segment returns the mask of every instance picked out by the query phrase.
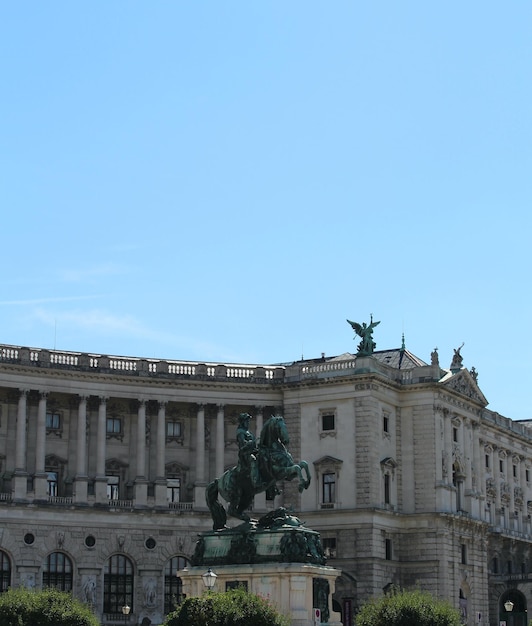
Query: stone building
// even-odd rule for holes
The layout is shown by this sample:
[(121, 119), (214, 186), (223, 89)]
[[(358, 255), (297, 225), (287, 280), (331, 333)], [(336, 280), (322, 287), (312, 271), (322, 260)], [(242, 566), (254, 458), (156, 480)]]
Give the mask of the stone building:
[[(291, 435), (290, 451), (296, 460), (305, 459), (313, 470), (311, 487), (299, 495), (296, 483), (286, 482), (273, 502), (263, 495), (256, 496), (253, 513), (258, 516), (277, 506), (292, 507), (306, 525), (319, 531), (329, 564), (341, 570), (333, 603), (344, 624), (351, 624), (358, 607), (371, 597), (396, 587), (421, 587), (459, 607), (467, 624), (524, 626), (532, 592), (532, 437), (527, 424), (515, 422), (487, 409), (487, 401), (477, 383), (476, 371), (463, 367), (459, 348), (448, 370), (441, 367), (435, 350), (427, 364), (404, 347), (363, 356), (350, 354), (278, 365), (237, 365), (119, 357), (0, 345), (0, 590), (13, 586), (40, 587), (52, 585), (69, 590), (91, 605), (103, 624), (123, 622), (122, 606), (130, 606), (129, 624), (158, 625), (181, 597), (179, 571), (188, 565), (199, 533), (213, 526), (204, 498), (205, 485), (237, 461), (235, 433), (239, 413), (251, 413), (258, 434), (269, 415), (283, 413)], [(513, 602), (511, 614), (503, 605)]]

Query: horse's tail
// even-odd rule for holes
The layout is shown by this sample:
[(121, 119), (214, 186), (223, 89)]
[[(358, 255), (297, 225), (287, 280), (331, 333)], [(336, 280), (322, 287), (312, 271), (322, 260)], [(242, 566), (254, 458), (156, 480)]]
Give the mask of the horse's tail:
[(226, 525), (227, 517), (226, 511), (219, 501), (218, 498), (219, 491), (218, 486), (218, 479), (216, 479), (207, 485), (206, 490), (206, 502), (211, 514), (213, 521), (213, 530), (223, 529)]

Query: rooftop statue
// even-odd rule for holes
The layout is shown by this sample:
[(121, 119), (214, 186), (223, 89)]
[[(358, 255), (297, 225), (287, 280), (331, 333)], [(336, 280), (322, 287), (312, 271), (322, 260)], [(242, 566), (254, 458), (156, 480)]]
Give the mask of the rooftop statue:
[[(264, 424), (258, 443), (249, 428), (250, 414), (244, 413), (239, 416), (239, 423), (237, 429), (237, 440), (239, 447), (238, 464), (210, 483), (206, 489), (206, 499), (213, 521), (214, 530), (226, 529), (227, 514), (248, 523), (251, 519), (247, 512), (252, 503), (253, 497), (258, 493), (266, 491), (272, 494), (279, 493), (276, 486), (276, 481), (298, 479), (300, 492), (308, 488), (310, 481), (310, 473), (307, 461), (295, 462), (286, 447), (289, 443), (289, 437), (283, 416), (273, 416)], [(227, 512), (218, 498), (220, 494), (229, 504)]]
[(373, 340), (373, 330), (381, 321), (374, 322), (371, 314), (370, 323), (368, 326), (365, 322), (361, 324), (347, 320), (347, 321), (352, 327), (358, 336), (362, 338), (362, 339), (358, 346), (357, 356), (367, 356), (372, 354), (376, 348), (376, 344)]
[(463, 358), (460, 352), (462, 348), (465, 345), (463, 341), (460, 347), (456, 348), (458, 349), (453, 349), (454, 353), (452, 361), (450, 368), (452, 370), (456, 369), (460, 369), (462, 366)]

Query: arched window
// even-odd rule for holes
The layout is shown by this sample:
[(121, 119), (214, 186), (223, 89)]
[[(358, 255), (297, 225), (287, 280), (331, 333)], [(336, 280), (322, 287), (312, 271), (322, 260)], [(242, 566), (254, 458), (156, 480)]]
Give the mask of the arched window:
[(173, 611), (177, 605), (181, 603), (183, 599), (182, 587), (182, 583), (181, 579), (178, 575), (179, 571), (190, 565), (186, 558), (180, 556), (176, 556), (167, 561), (164, 573), (164, 613), (167, 614)]
[(133, 589), (134, 582), (133, 565), (130, 559), (123, 555), (113, 555), (107, 560), (104, 571), (104, 613), (118, 615), (122, 615), (122, 607), (128, 605), (133, 613)]
[(4, 551), (0, 551), (0, 592), (5, 592), (9, 587), (11, 583), (11, 564), (10, 560), (8, 556)]
[(72, 563), (68, 556), (61, 552), (54, 552), (49, 554), (44, 564), (43, 569), (42, 582), (43, 588), (49, 587), (53, 587), (63, 591), (72, 591), (73, 572)]

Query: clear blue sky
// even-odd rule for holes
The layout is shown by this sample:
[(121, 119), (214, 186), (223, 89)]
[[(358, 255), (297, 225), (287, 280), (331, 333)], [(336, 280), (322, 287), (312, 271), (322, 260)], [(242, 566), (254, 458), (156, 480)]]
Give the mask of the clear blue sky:
[(478, 369), (479, 384), (494, 410), (515, 419), (532, 418), (529, 390), (532, 368), (531, 291), (532, 103), (532, 2), (477, 1), (270, 1), (42, 2), (5, 2), (0, 9), (0, 186), (3, 266), (0, 305), (0, 343), (108, 354), (223, 362), (272, 363), (355, 351), (357, 342), (347, 321), (381, 320), (374, 336), (378, 349), (399, 348), (403, 331), (407, 348), (426, 361), (438, 346), (441, 366), (449, 367), (454, 349), (463, 343), (464, 366)]

